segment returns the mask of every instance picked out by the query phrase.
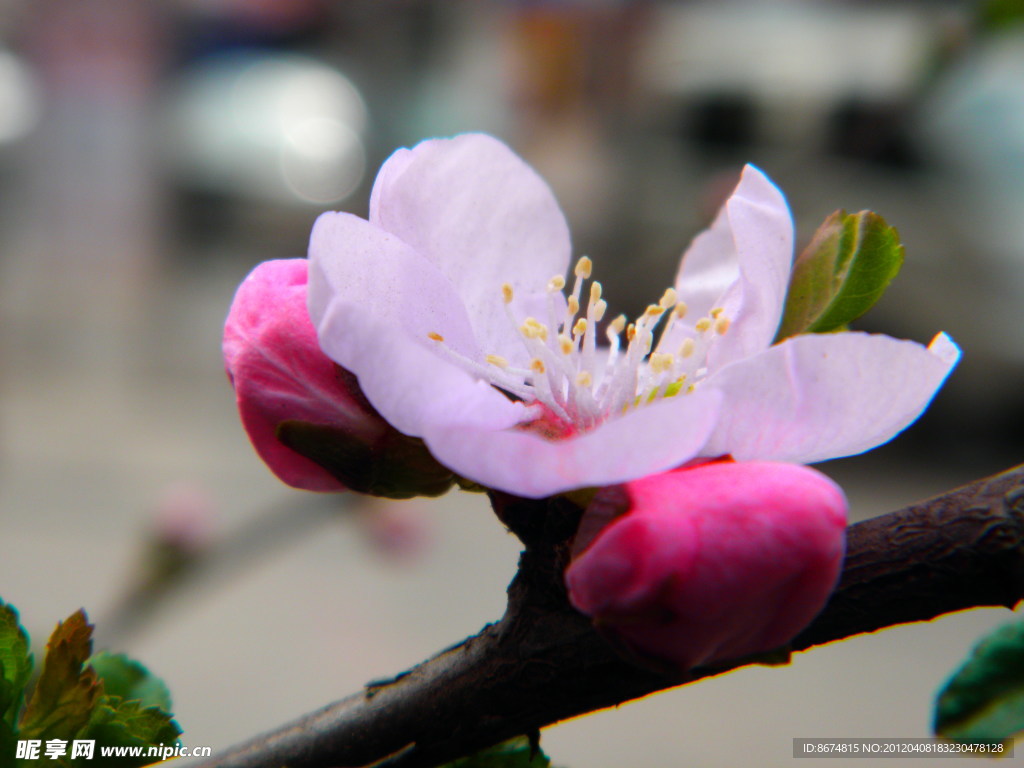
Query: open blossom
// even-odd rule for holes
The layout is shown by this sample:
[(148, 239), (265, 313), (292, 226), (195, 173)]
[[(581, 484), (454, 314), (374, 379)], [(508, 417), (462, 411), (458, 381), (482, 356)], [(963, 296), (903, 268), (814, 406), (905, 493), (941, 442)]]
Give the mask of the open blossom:
[(764, 462), (714, 462), (632, 481), (620, 490), (624, 514), (605, 526), (566, 570), (566, 582), (572, 604), (633, 653), (667, 663), (682, 670), (766, 652), (788, 643), (820, 612), (836, 582), (843, 557), (847, 506), (842, 492), (829, 478), (805, 466)]
[(529, 497), (626, 481), (674, 468), (700, 456), (811, 462), (862, 452), (890, 439), (920, 415), (959, 357), (958, 348), (942, 333), (929, 346), (856, 332), (796, 336), (774, 345), (793, 260), (793, 223), (781, 192), (758, 170), (749, 165), (710, 229), (699, 236), (685, 253), (676, 280), (638, 319), (608, 319), (601, 283), (590, 281), (593, 264), (582, 257), (567, 276), (572, 251), (565, 219), (545, 182), (504, 144), (486, 135), (469, 134), (397, 151), (381, 168), (371, 195), (368, 221), (346, 213), (325, 213), (315, 223), (310, 242), (309, 310), (325, 354), (356, 375), (369, 402), (400, 432), (422, 438), (438, 460), (462, 476), (486, 486)]

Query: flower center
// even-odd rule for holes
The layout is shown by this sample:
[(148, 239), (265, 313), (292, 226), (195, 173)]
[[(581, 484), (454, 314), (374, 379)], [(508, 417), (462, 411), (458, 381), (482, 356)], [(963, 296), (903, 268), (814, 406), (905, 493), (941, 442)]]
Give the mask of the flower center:
[(428, 334), (441, 350), (498, 388), (530, 404), (542, 404), (542, 419), (550, 429), (553, 416), (569, 433), (591, 429), (612, 415), (663, 398), (692, 392), (706, 374), (707, 353), (715, 338), (726, 333), (731, 322), (718, 307), (691, 325), (681, 322), (687, 314), (687, 305), (678, 299), (675, 289), (668, 287), (657, 304), (652, 304), (632, 323), (622, 314), (608, 323), (604, 332), (610, 346), (597, 348), (598, 327), (607, 309), (600, 282), (590, 282), (585, 310), (580, 303), (592, 271), (592, 261), (583, 256), (574, 267), (575, 280), (571, 294), (565, 296), (566, 280), (559, 274), (549, 280), (546, 323), (531, 316), (516, 319), (511, 307), (514, 297), (512, 285), (503, 284), (501, 291), (507, 317), (516, 327), (530, 358), (528, 368), (514, 367), (503, 355), (487, 354), (484, 363), (472, 361), (448, 348), (439, 334)]

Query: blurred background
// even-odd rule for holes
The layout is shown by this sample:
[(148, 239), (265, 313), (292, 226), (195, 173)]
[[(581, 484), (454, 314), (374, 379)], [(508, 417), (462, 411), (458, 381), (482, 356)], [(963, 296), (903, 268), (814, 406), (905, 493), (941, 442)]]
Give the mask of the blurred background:
[[(1014, 1), (793, 2), (255, 0), (0, 0), (0, 596), (17, 607), (37, 642), (80, 605), (97, 621), (100, 643), (136, 655), (168, 682), (187, 746), (222, 748), (404, 669), (500, 617), (519, 549), (476, 495), (400, 504), (302, 493), (284, 488), (255, 457), (239, 424), (219, 353), (221, 326), (236, 285), (259, 260), (303, 255), (313, 218), (328, 208), (365, 214), (374, 173), (393, 149), (433, 136), (483, 129), (504, 138), (550, 181), (571, 223), (576, 254), (592, 255), (613, 311), (637, 312), (669, 284), (687, 241), (709, 221), (745, 162), (756, 162), (786, 191), (803, 242), (834, 208), (877, 210), (899, 229), (908, 252), (903, 274), (859, 327), (925, 342), (944, 329), (964, 348), (964, 360), (921, 423), (875, 453), (822, 466), (845, 486), (857, 519), (879, 514), (1020, 462), (1024, 371), (1024, 29), (1024, 3)], [(928, 735), (932, 695), (982, 632), (1011, 618), (1005, 611), (979, 610), (853, 639), (799, 656), (790, 669), (749, 669), (550, 728), (543, 743), (556, 762), (572, 767), (790, 765), (793, 737), (915, 737)]]

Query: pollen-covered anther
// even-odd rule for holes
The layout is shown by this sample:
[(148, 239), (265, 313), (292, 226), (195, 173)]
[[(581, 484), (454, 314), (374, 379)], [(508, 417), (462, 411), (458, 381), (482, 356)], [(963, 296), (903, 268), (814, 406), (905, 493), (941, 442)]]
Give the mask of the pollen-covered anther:
[(715, 332), (720, 335), (724, 335), (728, 330), (731, 324), (729, 317), (718, 317), (715, 323)]
[(688, 358), (692, 356), (695, 350), (696, 345), (694, 340), (691, 338), (686, 338), (682, 343), (679, 350), (679, 356), (683, 358)]
[(535, 374), (543, 375), (546, 371), (543, 361), (538, 358), (531, 359), (530, 368)]
[(575, 316), (578, 312), (580, 307), (579, 302), (577, 297), (573, 296), (569, 296), (567, 301), (569, 318)]
[(509, 361), (505, 358), (499, 355), (489, 354), (485, 358), (486, 362), (499, 368), (504, 369), (509, 366)]
[(680, 301), (676, 303), (674, 310), (675, 315), (678, 319), (682, 319), (686, 316), (688, 309), (687, 303)]
[(661, 306), (652, 304), (647, 307), (644, 313), (647, 317), (657, 317), (664, 313), (665, 309)]
[(565, 355), (570, 355), (575, 348), (575, 346), (570, 338), (563, 334), (558, 335), (558, 340), (560, 351)]
[(649, 363), (650, 369), (655, 373), (663, 373), (671, 369), (675, 361), (674, 356), (669, 353), (655, 353), (650, 356)]
[(607, 304), (603, 299), (596, 302), (593, 309), (593, 318), (595, 322), (600, 322), (603, 318), (607, 309)]
[(667, 310), (677, 305), (677, 293), (674, 288), (669, 287), (664, 293), (659, 302), (659, 304), (663, 309)]
[(431, 332), (427, 334), (428, 338), (436, 342), (444, 342), (445, 339), (442, 335), (435, 332)]
[(592, 261), (589, 257), (583, 256), (577, 262), (574, 269), (574, 273), (577, 277), (585, 279), (590, 278), (592, 271)]
[(620, 315), (613, 319), (610, 323), (608, 328), (610, 333), (617, 335), (622, 333), (626, 326), (627, 322), (627, 317), (621, 313)]
[(561, 275), (554, 275), (549, 281), (547, 285), (547, 291), (550, 293), (558, 292), (563, 290), (566, 284), (565, 278)]
[(601, 283), (596, 281), (591, 284), (590, 293), (590, 303), (594, 304), (600, 300), (603, 292)]
[(539, 339), (546, 342), (548, 334), (548, 328), (542, 323), (532, 317), (527, 317), (520, 329), (521, 334), (526, 338), (531, 339)]
[(514, 298), (514, 294), (512, 286), (508, 283), (504, 283), (501, 287), (502, 294), (503, 300), (505, 304), (510, 304)]
[(578, 337), (582, 336), (586, 332), (588, 325), (586, 318), (579, 318), (574, 325), (572, 331), (575, 336)]
[(583, 388), (588, 388), (592, 386), (593, 382), (593, 377), (589, 371), (581, 371), (576, 375), (575, 380), (576, 385)]
[(717, 307), (712, 309), (709, 313), (711, 318), (717, 320), (724, 310), (725, 309), (721, 307)]
[(633, 323), (629, 323), (626, 330), (627, 341), (632, 342), (635, 337), (636, 333), (636, 325)]
[(700, 333), (704, 333), (708, 331), (712, 326), (712, 322), (711, 318), (707, 317), (701, 317), (695, 324), (695, 329)]

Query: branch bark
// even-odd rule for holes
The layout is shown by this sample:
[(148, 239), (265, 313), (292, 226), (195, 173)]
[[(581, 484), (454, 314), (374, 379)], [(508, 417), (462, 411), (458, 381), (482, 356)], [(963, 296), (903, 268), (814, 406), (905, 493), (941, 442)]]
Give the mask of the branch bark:
[[(493, 495), (496, 513), (525, 543), (518, 573), (509, 588), (508, 610), (501, 621), (389, 681), (368, 684), (364, 690), (227, 751), (202, 764), (206, 768), (326, 768), (332, 766), (388, 768), (421, 768), (438, 765), (517, 735), (534, 733), (546, 725), (719, 673), (749, 662), (669, 676), (626, 662), (568, 603), (561, 577), (581, 511), (563, 499), (536, 501)], [(1024, 465), (906, 508), (850, 527), (843, 576), (830, 602), (816, 620), (791, 643), (796, 651), (897, 624), (931, 619), (942, 614), (978, 606), (1013, 606), (1024, 597)]]

